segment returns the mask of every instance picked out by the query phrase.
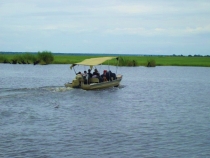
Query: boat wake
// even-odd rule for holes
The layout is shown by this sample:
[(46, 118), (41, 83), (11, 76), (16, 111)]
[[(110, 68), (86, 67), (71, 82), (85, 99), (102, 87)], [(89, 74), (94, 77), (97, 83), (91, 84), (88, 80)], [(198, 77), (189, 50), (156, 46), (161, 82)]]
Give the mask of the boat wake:
[(117, 88), (121, 89), (126, 87), (127, 86), (123, 85), (120, 84)]
[(53, 92), (65, 92), (73, 89), (69, 87), (68, 87), (48, 86), (49, 87), (44, 87), (28, 88), (14, 88), (16, 89), (12, 88), (0, 88), (0, 99), (6, 97), (18, 96), (23, 95), (29, 95), (34, 93), (41, 92), (41, 93), (44, 92), (48, 91)]
[(63, 92), (68, 91), (74, 89), (70, 87), (45, 87), (45, 89), (53, 92)]

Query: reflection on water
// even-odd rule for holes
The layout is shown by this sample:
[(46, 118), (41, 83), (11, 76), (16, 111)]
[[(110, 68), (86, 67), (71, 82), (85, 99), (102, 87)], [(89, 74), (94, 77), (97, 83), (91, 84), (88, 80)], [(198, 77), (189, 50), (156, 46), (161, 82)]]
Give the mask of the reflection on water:
[(41, 66), (0, 64), (0, 133), (1, 137), (0, 142), (0, 157), (112, 157), (209, 157), (210, 153), (209, 133), (210, 129), (209, 123), (210, 121), (210, 102), (209, 98), (210, 90), (210, 68), (184, 67), (157, 67), (153, 68), (137, 67), (120, 67), (118, 72), (124, 74), (121, 86), (102, 90), (87, 91), (79, 89), (73, 89), (64, 87), (64, 83), (69, 82), (75, 77), (73, 72), (69, 70), (69, 65), (53, 65)]

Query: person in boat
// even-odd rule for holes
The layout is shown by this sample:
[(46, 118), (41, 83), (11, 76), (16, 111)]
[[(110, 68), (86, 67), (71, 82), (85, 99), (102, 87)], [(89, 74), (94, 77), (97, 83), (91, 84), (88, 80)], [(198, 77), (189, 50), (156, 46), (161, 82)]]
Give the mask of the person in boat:
[(93, 76), (91, 76), (96, 78), (101, 76), (100, 75), (97, 69), (94, 69)]
[(91, 69), (88, 69), (88, 73), (87, 74), (90, 79), (92, 76)]
[(108, 76), (107, 74), (108, 78), (108, 80), (112, 81), (112, 78), (114, 80), (118, 79), (116, 78), (116, 74), (111, 72), (111, 70), (109, 70), (108, 74), (107, 72)]
[(83, 71), (85, 72), (81, 75), (86, 78), (87, 74), (87, 71)]
[(79, 82), (79, 85), (81, 85), (81, 81), (83, 80), (83, 77), (81, 72), (78, 72), (76, 75), (75, 80), (76, 78)]
[(103, 79), (103, 83), (105, 81), (108, 81), (108, 75), (107, 70), (104, 70), (103, 75), (102, 73), (101, 78)]
[(90, 78), (92, 78), (93, 74), (91, 73), (91, 69), (88, 69), (87, 77), (88, 79), (87, 80), (89, 84), (90, 82)]
[(80, 73), (79, 71), (76, 75), (76, 79), (81, 79), (82, 77), (81, 71)]
[(83, 71), (85, 72), (82, 74), (84, 81), (84, 83), (87, 83), (88, 76), (87, 71)]
[(101, 82), (103, 81), (100, 75), (100, 74), (96, 68), (93, 73), (93, 77), (92, 75), (93, 78), (98, 78), (100, 83)]

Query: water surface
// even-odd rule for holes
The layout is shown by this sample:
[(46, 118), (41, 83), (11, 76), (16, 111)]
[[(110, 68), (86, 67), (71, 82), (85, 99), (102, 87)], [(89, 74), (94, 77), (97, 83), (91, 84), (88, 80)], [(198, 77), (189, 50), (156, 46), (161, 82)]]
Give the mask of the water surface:
[[(139, 67), (119, 67), (117, 72), (123, 74), (123, 79), (119, 88), (111, 88), (103, 90), (87, 91), (76, 89), (66, 89), (63, 85), (74, 78), (74, 71), (70, 70), (68, 65), (49, 65), (45, 66), (0, 64), (0, 157), (7, 158), (14, 157), (50, 157), (48, 158), (66, 157), (133, 157), (210, 157), (210, 124), (210, 101), (209, 97), (210, 91), (210, 69), (199, 67), (157, 67), (153, 68)], [(108, 67), (103, 66), (98, 68), (101, 72)], [(76, 71), (83, 71), (83, 68), (76, 67)], [(112, 67), (110, 67), (112, 71), (116, 70)]]

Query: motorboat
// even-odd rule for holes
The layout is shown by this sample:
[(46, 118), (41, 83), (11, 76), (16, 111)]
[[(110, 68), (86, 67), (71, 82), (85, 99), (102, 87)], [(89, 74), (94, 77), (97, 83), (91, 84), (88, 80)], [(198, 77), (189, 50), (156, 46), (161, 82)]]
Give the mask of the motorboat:
[[(72, 82), (65, 83), (65, 87), (78, 88), (84, 89), (85, 90), (89, 90), (102, 89), (112, 87), (117, 87), (119, 86), (122, 79), (123, 75), (119, 74), (113, 73), (109, 70), (104, 70), (104, 72), (106, 73), (106, 77), (105, 81), (104, 78), (100, 77), (101, 78), (88, 75), (84, 76), (81, 73), (77, 74), (74, 68), (77, 65), (89, 66), (91, 71), (92, 69), (92, 68), (102, 64), (109, 60), (116, 59), (119, 64), (119, 58), (117, 57), (95, 57), (97, 58), (92, 58), (86, 59), (80, 62), (72, 64), (70, 67), (70, 69), (74, 69), (76, 75)], [(117, 70), (118, 65), (117, 63), (116, 70)]]

